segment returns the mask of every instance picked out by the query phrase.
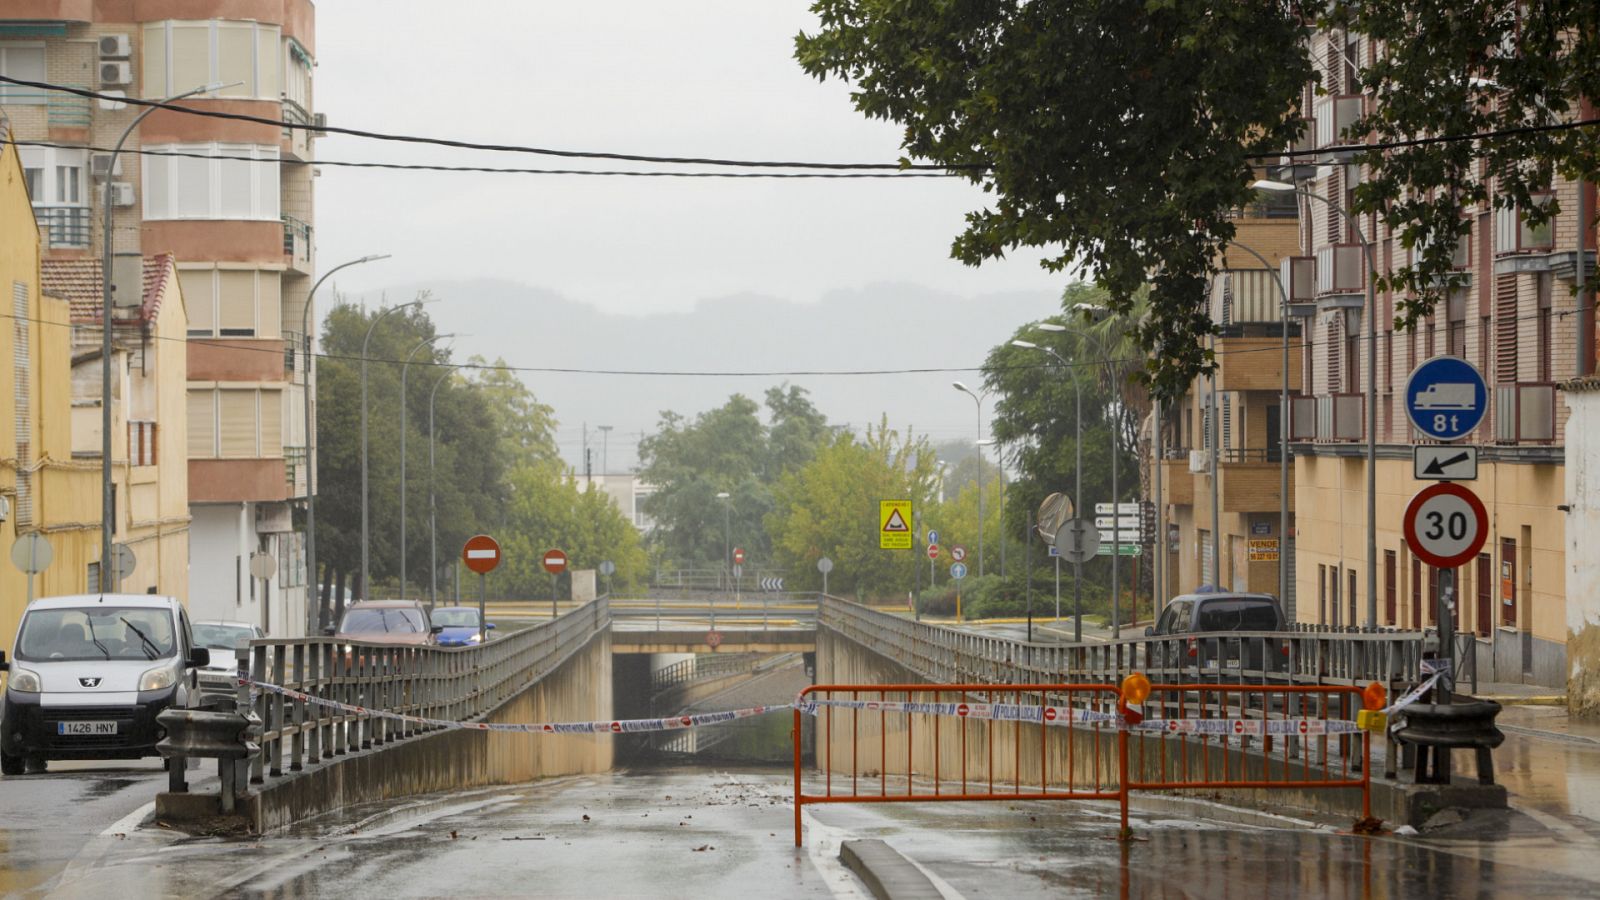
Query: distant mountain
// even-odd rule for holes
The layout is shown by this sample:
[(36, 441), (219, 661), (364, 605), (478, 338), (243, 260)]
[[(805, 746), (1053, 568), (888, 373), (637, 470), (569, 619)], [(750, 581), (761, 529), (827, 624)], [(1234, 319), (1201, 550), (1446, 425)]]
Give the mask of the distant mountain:
[(468, 334), (454, 343), (457, 360), (478, 354), (530, 368), (647, 371), (647, 376), (524, 371), (522, 378), (542, 401), (554, 407), (561, 423), (562, 454), (580, 468), (583, 422), (590, 428), (595, 472), (601, 467), (601, 440), (592, 428), (611, 424), (608, 455), (611, 471), (625, 471), (635, 464), (634, 446), (641, 433), (654, 430), (662, 409), (689, 415), (719, 405), (736, 391), (759, 400), (767, 387), (787, 381), (804, 387), (831, 421), (859, 429), (887, 412), (892, 427), (912, 426), (937, 440), (973, 439), (977, 428), (972, 401), (951, 388), (954, 379), (977, 386), (977, 372), (930, 372), (884, 375), (676, 376), (664, 372), (798, 372), (975, 367), (1019, 326), (1059, 310), (1058, 297), (1040, 291), (961, 296), (914, 284), (887, 283), (830, 292), (810, 304), (752, 292), (707, 299), (687, 313), (610, 314), (545, 289), (498, 280), (470, 280), (394, 286), (353, 298), (369, 302), (408, 300), (424, 287), (441, 300), (428, 310), (441, 330)]

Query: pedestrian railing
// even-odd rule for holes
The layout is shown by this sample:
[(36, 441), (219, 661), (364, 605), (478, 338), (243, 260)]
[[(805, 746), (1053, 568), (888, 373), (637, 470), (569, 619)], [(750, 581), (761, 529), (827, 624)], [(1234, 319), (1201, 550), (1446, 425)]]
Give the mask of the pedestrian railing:
[(754, 671), (758, 663), (762, 659), (761, 655), (752, 653), (718, 654), (711, 656), (698, 656), (668, 665), (651, 673), (651, 694), (657, 694), (674, 687), (700, 680), (743, 674)]
[(663, 597), (659, 591), (652, 597), (614, 599), (611, 610), (612, 617), (631, 623), (650, 622), (658, 629), (687, 625), (697, 628), (717, 626), (719, 618), (725, 627), (741, 629), (753, 627), (772, 628), (776, 622), (779, 627), (815, 628), (818, 612), (818, 595), (814, 593), (790, 592), (758, 592), (741, 594), (702, 591)]
[(1053, 683), (1062, 681), (1115, 684), (1132, 671), (1145, 672), (1152, 680), (1168, 683), (1247, 683), (1362, 686), (1377, 680), (1393, 691), (1418, 680), (1425, 638), (1421, 632), (1275, 631), (1126, 638), (1103, 643), (1061, 644), (1033, 643), (985, 635), (953, 627), (923, 623), (830, 596), (820, 604), (820, 624), (934, 682)]
[(386, 645), (328, 637), (257, 640), (237, 652), (240, 675), (236, 704), (240, 713), (256, 715), (263, 724), (259, 751), (246, 761), (252, 782), (259, 783), (313, 763), (418, 734), (433, 727), (389, 715), (466, 722), (479, 720), (554, 670), (610, 626), (609, 602), (601, 597), (549, 622), (519, 630), (480, 645), (456, 647)]

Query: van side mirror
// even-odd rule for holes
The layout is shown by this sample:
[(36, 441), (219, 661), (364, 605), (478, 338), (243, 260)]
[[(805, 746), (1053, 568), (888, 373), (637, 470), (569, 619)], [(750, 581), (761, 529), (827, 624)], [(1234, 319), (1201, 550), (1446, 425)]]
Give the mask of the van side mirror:
[(210, 665), (211, 660), (210, 649), (202, 647), (191, 648), (188, 660), (187, 665), (191, 667), (205, 667)]
[(1147, 637), (1151, 637), (1155, 635), (1155, 631), (1153, 627), (1149, 627), (1147, 626), (1144, 630), (1144, 635)]

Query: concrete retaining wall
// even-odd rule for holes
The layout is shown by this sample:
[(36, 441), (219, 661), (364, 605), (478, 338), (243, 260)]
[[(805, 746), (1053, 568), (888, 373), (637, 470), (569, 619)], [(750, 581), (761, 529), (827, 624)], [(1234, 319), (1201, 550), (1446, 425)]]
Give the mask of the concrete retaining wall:
[[(270, 831), (344, 806), (431, 792), (526, 782), (548, 776), (609, 771), (613, 763), (613, 738), (608, 735), (554, 735), (499, 733), (449, 729), (394, 742), (365, 752), (341, 757), (269, 782), (248, 800), (246, 812), (258, 832)], [(611, 650), (609, 631), (600, 633), (555, 671), (494, 711), (487, 721), (505, 723), (608, 720), (612, 718)]]

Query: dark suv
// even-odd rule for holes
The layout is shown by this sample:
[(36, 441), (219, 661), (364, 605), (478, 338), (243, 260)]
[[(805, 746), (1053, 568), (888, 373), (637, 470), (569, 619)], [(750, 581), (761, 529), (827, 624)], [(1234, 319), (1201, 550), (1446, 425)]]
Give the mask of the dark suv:
[(1258, 638), (1227, 639), (1221, 636), (1231, 632), (1269, 632), (1283, 630), (1285, 619), (1277, 598), (1267, 594), (1233, 593), (1218, 592), (1181, 595), (1170, 600), (1154, 627), (1146, 629), (1145, 636), (1156, 637), (1190, 636), (1185, 643), (1165, 642), (1163, 647), (1155, 649), (1155, 657), (1168, 667), (1189, 666), (1281, 670), (1285, 662), (1283, 641)]

